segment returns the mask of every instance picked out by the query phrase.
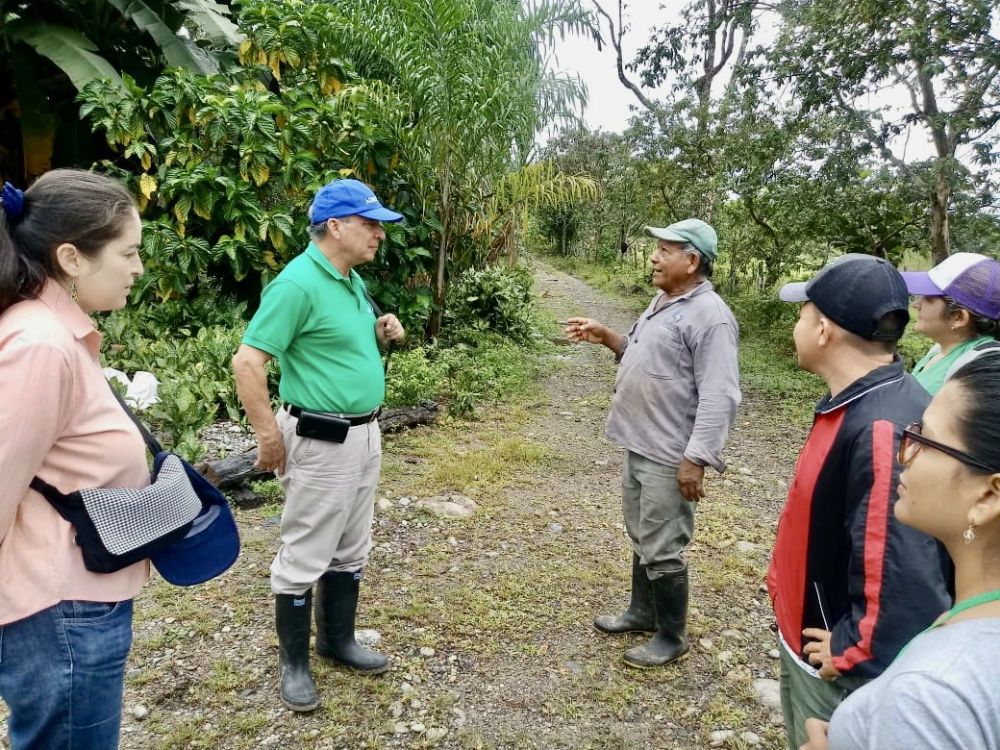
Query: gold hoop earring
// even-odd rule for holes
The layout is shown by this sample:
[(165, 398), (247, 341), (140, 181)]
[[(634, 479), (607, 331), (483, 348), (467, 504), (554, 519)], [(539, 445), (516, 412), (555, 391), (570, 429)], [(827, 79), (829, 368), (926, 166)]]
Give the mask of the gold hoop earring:
[(962, 535), (966, 545), (970, 544), (974, 541), (975, 537), (974, 528), (974, 524), (970, 524), (969, 526)]
[(78, 301), (78, 293), (76, 279), (74, 278), (71, 283), (70, 293), (71, 297), (74, 302)]

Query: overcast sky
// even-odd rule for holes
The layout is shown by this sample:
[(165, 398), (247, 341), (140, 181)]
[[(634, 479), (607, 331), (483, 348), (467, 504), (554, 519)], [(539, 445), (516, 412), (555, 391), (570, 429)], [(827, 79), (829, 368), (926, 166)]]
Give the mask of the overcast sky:
[[(629, 107), (638, 104), (634, 95), (621, 84), (617, 76), (614, 50), (607, 44), (599, 51), (593, 40), (571, 35), (557, 44), (551, 65), (554, 70), (572, 75), (578, 74), (588, 87), (589, 100), (582, 116), (590, 129), (601, 129), (614, 132), (623, 132), (630, 116)], [(666, 23), (677, 16), (660, 9), (661, 0), (634, 0), (630, 5), (628, 21), (632, 27), (623, 39), (623, 50), (626, 63), (630, 61), (639, 47), (649, 41), (651, 29)], [(617, 3), (613, 0), (603, 0), (602, 5), (617, 21)], [(607, 25), (602, 25), (602, 35), (607, 38)], [(589, 0), (584, 0), (585, 7), (593, 8)]]
[[(554, 71), (580, 76), (588, 88), (589, 98), (582, 116), (588, 128), (616, 132), (623, 132), (638, 102), (634, 94), (621, 84), (617, 76), (614, 50), (608, 45), (603, 45), (600, 51), (592, 40), (572, 35), (557, 43), (550, 65)], [(626, 64), (632, 60), (638, 48), (647, 43), (653, 29), (680, 20), (679, 10), (686, 4), (680, 0), (633, 0), (627, 4), (626, 22), (629, 28), (622, 42)], [(911, 133), (909, 140), (897, 139), (893, 150), (908, 161), (933, 156), (933, 147), (925, 131), (918, 129)], [(882, 92), (880, 100), (898, 100), (901, 107), (906, 108), (909, 103), (906, 93), (901, 90), (896, 92)], [(774, 36), (776, 31), (766, 18), (761, 18), (761, 27), (754, 39), (759, 40)], [(617, 0), (600, 0), (602, 7), (617, 21)], [(666, 95), (666, 90), (659, 92), (643, 89), (643, 93), (654, 100)], [(608, 39), (607, 25), (602, 17), (602, 35)], [(593, 8), (592, 0), (582, 0), (584, 7)], [(638, 76), (626, 71), (631, 80), (638, 84)], [(551, 134), (543, 134), (539, 139), (543, 144)]]

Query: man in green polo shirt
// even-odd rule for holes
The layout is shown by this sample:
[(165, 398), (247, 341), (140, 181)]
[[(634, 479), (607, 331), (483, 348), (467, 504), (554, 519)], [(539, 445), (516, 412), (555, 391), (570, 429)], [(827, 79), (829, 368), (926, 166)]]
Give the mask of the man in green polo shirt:
[[(280, 693), (283, 704), (294, 711), (310, 711), (319, 703), (309, 664), (309, 641), (314, 583), (317, 655), (371, 675), (388, 669), (388, 656), (361, 647), (353, 638), (360, 578), (370, 553), (374, 497), (381, 464), (381, 442), (377, 416), (386, 391), (379, 346), (404, 338), (404, 328), (394, 314), (377, 317), (355, 266), (373, 260), (385, 233), (380, 222), (397, 222), (404, 217), (383, 207), (370, 189), (356, 180), (340, 179), (319, 189), (309, 210), (311, 243), (263, 291), (260, 308), (252, 319), (233, 361), (238, 394), (259, 440), (257, 466), (276, 472), (286, 493), (281, 523), (281, 546), (271, 565), (271, 587), (274, 594), (279, 651)], [(272, 414), (265, 365), (277, 357), (282, 372), (278, 392), (285, 405)]]

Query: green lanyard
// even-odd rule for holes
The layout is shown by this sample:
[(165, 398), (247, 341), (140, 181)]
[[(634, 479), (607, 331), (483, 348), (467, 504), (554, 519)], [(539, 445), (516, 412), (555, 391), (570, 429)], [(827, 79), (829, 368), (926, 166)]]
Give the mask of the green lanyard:
[(931, 625), (916, 636), (901, 649), (897, 654), (894, 660), (898, 660), (916, 638), (923, 634), (942, 626), (949, 620), (956, 615), (967, 610), (988, 602), (1000, 600), (1000, 588), (988, 591), (957, 604)]
[(1000, 588), (988, 591), (957, 604), (923, 632), (934, 629), (943, 625), (954, 616), (969, 609), (988, 602), (1000, 600)]

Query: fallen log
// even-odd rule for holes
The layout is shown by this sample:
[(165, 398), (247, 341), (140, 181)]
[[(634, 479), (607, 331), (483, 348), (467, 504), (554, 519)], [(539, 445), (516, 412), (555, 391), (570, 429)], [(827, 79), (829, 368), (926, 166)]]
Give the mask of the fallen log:
[[(196, 465), (196, 469), (220, 489), (230, 489), (240, 487), (252, 481), (272, 477), (273, 473), (254, 466), (257, 458), (257, 447), (244, 452), (233, 454), (212, 462), (202, 462)], [(428, 401), (416, 406), (384, 409), (379, 418), (380, 429), (384, 433), (396, 432), (406, 428), (435, 421), (438, 414), (438, 403)]]

